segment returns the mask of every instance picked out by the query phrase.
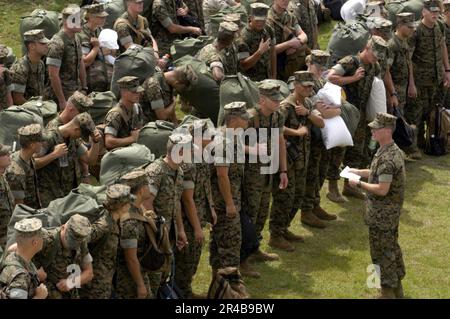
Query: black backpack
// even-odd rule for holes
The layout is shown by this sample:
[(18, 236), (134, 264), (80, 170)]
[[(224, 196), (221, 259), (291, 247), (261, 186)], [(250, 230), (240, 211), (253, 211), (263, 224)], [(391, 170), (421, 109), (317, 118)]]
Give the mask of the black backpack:
[(444, 132), (442, 125), (442, 113), (444, 110), (438, 105), (430, 112), (426, 136), (426, 144), (424, 152), (429, 155), (436, 156), (441, 156), (447, 154), (447, 132)]
[(256, 231), (255, 226), (252, 221), (249, 215), (245, 211), (241, 210), (240, 215), (241, 224), (242, 242), (240, 252), (240, 257), (241, 261), (245, 261), (247, 258), (258, 250), (260, 244), (258, 239), (256, 235)]
[(396, 128), (393, 134), (393, 138), (396, 144), (400, 147), (408, 147), (412, 145), (414, 140), (415, 133), (413, 127), (407, 123), (407, 122), (403, 116), (401, 110), (397, 108), (394, 108), (394, 110), (393, 115), (397, 117), (396, 124)]

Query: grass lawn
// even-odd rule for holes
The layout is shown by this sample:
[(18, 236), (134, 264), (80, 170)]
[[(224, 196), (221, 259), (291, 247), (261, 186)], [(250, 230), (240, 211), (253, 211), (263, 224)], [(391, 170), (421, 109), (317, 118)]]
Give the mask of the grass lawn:
[[(254, 298), (371, 298), (377, 294), (376, 290), (367, 288), (366, 283), (367, 276), (366, 269), (370, 262), (367, 228), (363, 222), (362, 215), (364, 208), (363, 202), (355, 200), (339, 205), (329, 202), (323, 193), (323, 208), (338, 215), (338, 220), (330, 223), (326, 229), (318, 230), (302, 227), (297, 216), (293, 224), (292, 230), (305, 236), (307, 242), (296, 245), (296, 251), (292, 253), (280, 253), (280, 261), (256, 265), (257, 270), (261, 272), (263, 278), (246, 280), (249, 291)], [(404, 283), (405, 295), (410, 298), (450, 298), (450, 278), (449, 274), (450, 250), (449, 230), (450, 226), (450, 155), (443, 157), (426, 157), (421, 162), (407, 163), (407, 186), (406, 199), (400, 225), (400, 244), (403, 250), (407, 273)], [(21, 0), (15, 2), (0, 0), (1, 11), (0, 16), (0, 43), (10, 45), (20, 56), (20, 43), (18, 31), (19, 18), (37, 7), (60, 11), (70, 1), (58, 0), (35, 1)], [(206, 294), (210, 281), (210, 269), (208, 265), (208, 250), (205, 246), (200, 266), (194, 282), (194, 291)], [(331, 24), (321, 27), (320, 47), (325, 48), (332, 28)], [(263, 249), (271, 250), (267, 245), (268, 233), (266, 228), (264, 232)]]

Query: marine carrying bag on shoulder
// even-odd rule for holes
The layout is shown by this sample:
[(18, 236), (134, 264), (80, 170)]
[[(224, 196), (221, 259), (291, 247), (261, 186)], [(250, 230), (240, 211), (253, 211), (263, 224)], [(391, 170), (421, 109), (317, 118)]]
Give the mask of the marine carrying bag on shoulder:
[[(58, 12), (41, 9), (35, 9), (30, 15), (22, 17), (20, 23), (19, 30), (21, 38), (23, 44), (23, 34), (28, 31), (36, 29), (40, 29), (44, 30), (44, 33), (47, 38), (50, 39), (60, 30), (60, 16)], [(26, 51), (26, 47), (22, 46), (24, 54)]]

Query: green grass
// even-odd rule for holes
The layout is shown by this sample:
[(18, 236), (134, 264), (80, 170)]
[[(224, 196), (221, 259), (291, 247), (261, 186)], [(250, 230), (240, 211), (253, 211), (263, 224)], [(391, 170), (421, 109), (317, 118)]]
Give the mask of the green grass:
[[(296, 251), (292, 253), (280, 253), (280, 261), (258, 264), (254, 267), (263, 274), (261, 279), (247, 279), (246, 283), (252, 296), (258, 298), (371, 298), (377, 294), (376, 290), (368, 289), (366, 285), (366, 269), (370, 263), (367, 229), (363, 222), (362, 215), (364, 207), (362, 202), (355, 200), (339, 205), (327, 201), (323, 190), (323, 208), (338, 215), (338, 221), (328, 222), (329, 226), (323, 230), (318, 230), (302, 227), (297, 216), (292, 227), (293, 232), (305, 235), (306, 243), (296, 245)], [(400, 224), (400, 244), (403, 251), (407, 273), (404, 284), (406, 296), (412, 298), (450, 298), (450, 278), (448, 271), (450, 256), (450, 242), (448, 238), (450, 226), (450, 155), (443, 157), (426, 157), (421, 161), (407, 164), (407, 187), (406, 198)], [(18, 31), (19, 18), (38, 7), (59, 11), (68, 3), (77, 1), (51, 0), (23, 1), (8, 1), (0, 0), (1, 11), (0, 16), (0, 43), (10, 45), (20, 57), (20, 43)], [(211, 273), (208, 264), (208, 249), (205, 245), (200, 266), (194, 282), (194, 290), (199, 293), (207, 293)], [(321, 25), (320, 47), (325, 50), (333, 24)], [(263, 250), (274, 251), (267, 247), (268, 231), (264, 230)]]

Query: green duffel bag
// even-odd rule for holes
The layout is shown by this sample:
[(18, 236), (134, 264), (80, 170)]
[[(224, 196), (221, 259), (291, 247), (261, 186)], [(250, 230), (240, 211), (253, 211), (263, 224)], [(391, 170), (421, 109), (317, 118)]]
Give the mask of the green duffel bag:
[(185, 56), (180, 59), (174, 61), (174, 66), (179, 67), (190, 64), (196, 72), (198, 79), (197, 84), (188, 89), (178, 91), (179, 95), (202, 114), (206, 117), (211, 119), (213, 123), (217, 123), (217, 118), (220, 106), (219, 91), (219, 86), (212, 76), (210, 69), (205, 63), (191, 56)]
[(58, 106), (54, 101), (48, 100), (42, 100), (42, 97), (33, 97), (28, 100), (28, 101), (21, 105), (25, 108), (33, 111), (37, 109), (40, 111), (40, 116), (42, 117), (44, 125), (45, 126), (53, 119), (58, 115)]
[(75, 191), (80, 194), (88, 196), (94, 199), (99, 205), (103, 205), (103, 204), (106, 200), (106, 191), (107, 187), (105, 185), (95, 186), (89, 184), (81, 183)]
[(370, 36), (370, 32), (365, 24), (362, 20), (350, 20), (345, 22), (338, 22), (334, 28), (329, 41), (327, 50), (330, 52), (331, 56), (330, 63), (334, 65), (338, 60), (348, 55), (355, 55), (365, 47)]
[(223, 22), (223, 17), (228, 14), (233, 13), (239, 13), (240, 15), (241, 20), (242, 24), (247, 25), (248, 21), (248, 15), (245, 6), (240, 5), (242, 6), (230, 6), (225, 8), (221, 10), (216, 14), (210, 16), (210, 20), (211, 34), (213, 35), (217, 34), (219, 27), (220, 23)]
[(111, 90), (118, 99), (119, 97), (119, 89), (117, 83), (119, 79), (125, 76), (134, 76), (138, 77), (141, 84), (149, 77), (155, 73), (156, 60), (153, 49), (149, 47), (143, 47), (139, 45), (133, 44), (115, 60), (111, 83)]
[(344, 101), (341, 106), (341, 116), (343, 119), (349, 131), (352, 136), (352, 138), (354, 134), (358, 125), (360, 118), (360, 111), (352, 104), (346, 101)]
[(106, 153), (101, 160), (100, 171), (100, 184), (107, 185), (134, 169), (141, 166), (151, 163), (155, 158), (151, 151), (144, 145), (134, 143), (129, 146), (115, 149)]
[(109, 14), (106, 18), (104, 28), (113, 29), (114, 24), (117, 19), (126, 11), (125, 1), (123, 0), (112, 0), (110, 1), (105, 3), (104, 5), (105, 11)]
[(151, 152), (157, 158), (158, 158), (166, 154), (168, 138), (176, 127), (173, 123), (161, 120), (156, 121), (147, 123), (143, 128), (141, 128), (137, 142), (139, 144), (145, 145)]
[[(30, 15), (22, 17), (20, 22), (19, 31), (23, 43), (23, 34), (28, 31), (35, 29), (40, 29), (44, 30), (44, 33), (47, 38), (50, 39), (60, 30), (60, 13), (53, 11), (49, 11), (42, 9), (35, 9)], [(23, 54), (26, 51), (23, 45)]]
[(92, 118), (95, 124), (98, 125), (103, 123), (106, 115), (110, 109), (114, 107), (118, 102), (113, 92), (109, 91), (105, 92), (92, 92), (88, 95), (93, 99), (93, 106), (90, 107), (88, 111)]
[(187, 55), (194, 56), (205, 46), (213, 42), (215, 37), (205, 36), (200, 36), (197, 38), (185, 38), (182, 40), (174, 40), (172, 45), (170, 49), (170, 54), (173, 60), (176, 60), (183, 57)]
[(415, 13), (415, 20), (420, 20), (422, 16), (422, 10), (424, 6), (424, 0), (389, 0), (385, 5), (385, 7), (388, 12), (388, 18), (392, 21), (395, 26), (396, 22), (396, 14), (406, 12)]
[(18, 135), (17, 130), (21, 127), (31, 124), (39, 124), (43, 126), (43, 122), (40, 111), (36, 108), (31, 107), (27, 108), (20, 106), (12, 106), (6, 109), (5, 109), (0, 112), (0, 143), (6, 145), (12, 146), (16, 140), (16, 145), (15, 150), (20, 150), (20, 145), (18, 142)]
[(247, 108), (251, 108), (257, 105), (259, 101), (259, 90), (256, 82), (253, 81), (248, 78), (240, 73), (235, 75), (226, 76), (221, 83), (220, 88), (220, 108), (218, 118), (218, 126), (222, 126), (224, 122), (223, 113), (223, 107), (227, 104), (237, 101), (241, 101), (246, 102)]

